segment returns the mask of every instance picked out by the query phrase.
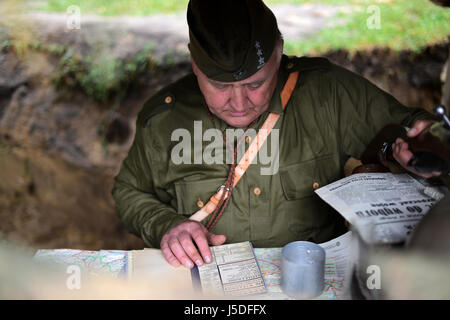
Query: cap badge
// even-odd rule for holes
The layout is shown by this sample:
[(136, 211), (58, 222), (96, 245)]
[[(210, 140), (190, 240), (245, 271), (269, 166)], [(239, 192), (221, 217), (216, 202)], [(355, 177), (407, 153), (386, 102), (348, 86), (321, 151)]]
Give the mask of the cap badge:
[(258, 70), (264, 66), (265, 62), (265, 60), (263, 56), (263, 52), (260, 45), (259, 41), (256, 41), (255, 46), (256, 50), (257, 49), (258, 63), (257, 68)]
[(246, 71), (245, 70), (241, 70), (236, 72), (233, 74), (233, 76), (235, 79), (236, 80), (240, 80), (246, 73)]

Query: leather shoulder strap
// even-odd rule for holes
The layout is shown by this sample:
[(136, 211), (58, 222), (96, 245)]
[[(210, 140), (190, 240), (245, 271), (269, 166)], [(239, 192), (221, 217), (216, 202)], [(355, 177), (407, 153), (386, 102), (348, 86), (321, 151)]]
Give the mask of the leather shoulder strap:
[(285, 109), (286, 106), (294, 90), (298, 80), (299, 72), (297, 71), (290, 73), (290, 74), (280, 95), (283, 109)]

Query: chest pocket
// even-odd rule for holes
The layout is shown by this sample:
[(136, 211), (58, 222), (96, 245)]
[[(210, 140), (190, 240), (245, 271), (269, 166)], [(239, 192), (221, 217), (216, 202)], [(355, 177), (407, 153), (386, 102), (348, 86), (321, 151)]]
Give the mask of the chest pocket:
[(285, 222), (290, 233), (294, 240), (307, 240), (316, 236), (320, 229), (324, 228), (333, 221), (330, 216), (330, 207), (314, 193), (315, 188), (321, 187), (338, 179), (340, 175), (339, 164), (332, 155), (322, 157), (285, 167), (280, 169), (280, 178), (285, 200), (283, 203)]
[(210, 198), (224, 182), (224, 178), (217, 178), (213, 179), (209, 179), (196, 181), (181, 181), (175, 182), (175, 187), (177, 202), (177, 210), (179, 214), (191, 215), (197, 211), (204, 205), (208, 202)]

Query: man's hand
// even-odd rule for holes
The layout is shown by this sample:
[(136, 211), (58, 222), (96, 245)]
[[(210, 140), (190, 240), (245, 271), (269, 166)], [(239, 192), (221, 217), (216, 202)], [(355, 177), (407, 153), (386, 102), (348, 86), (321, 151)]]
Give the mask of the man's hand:
[[(407, 142), (400, 138), (397, 138), (395, 142), (392, 146), (393, 154), (394, 159), (404, 168), (409, 171), (415, 174), (424, 178), (430, 178), (434, 176), (439, 176), (442, 172), (422, 173), (418, 172), (407, 165), (411, 158), (412, 158), (413, 154), (410, 150)], [(412, 128), (407, 132), (407, 137), (413, 138), (419, 135), (420, 133), (428, 131), (431, 125), (437, 121), (429, 120), (419, 120), (414, 123)]]
[(168, 231), (163, 237), (160, 244), (163, 255), (170, 264), (177, 267), (181, 264), (188, 268), (192, 268), (195, 262), (198, 266), (203, 264), (203, 262), (209, 263), (212, 261), (211, 252), (209, 248), (209, 244), (216, 245), (220, 245), (224, 243), (227, 238), (223, 235), (216, 235), (208, 231), (201, 223), (194, 221), (186, 221), (177, 225)]

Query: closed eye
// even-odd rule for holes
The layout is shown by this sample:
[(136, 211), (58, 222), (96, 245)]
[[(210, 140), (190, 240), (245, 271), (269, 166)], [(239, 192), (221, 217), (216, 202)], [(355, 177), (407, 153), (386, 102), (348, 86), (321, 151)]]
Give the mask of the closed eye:
[(251, 83), (246, 85), (250, 90), (254, 90), (260, 87), (261, 87), (261, 85), (265, 82), (263, 81), (258, 81), (260, 82)]
[(229, 85), (228, 84), (224, 84), (215, 82), (211, 82), (211, 83), (216, 89), (223, 90), (227, 88), (228, 88)]

